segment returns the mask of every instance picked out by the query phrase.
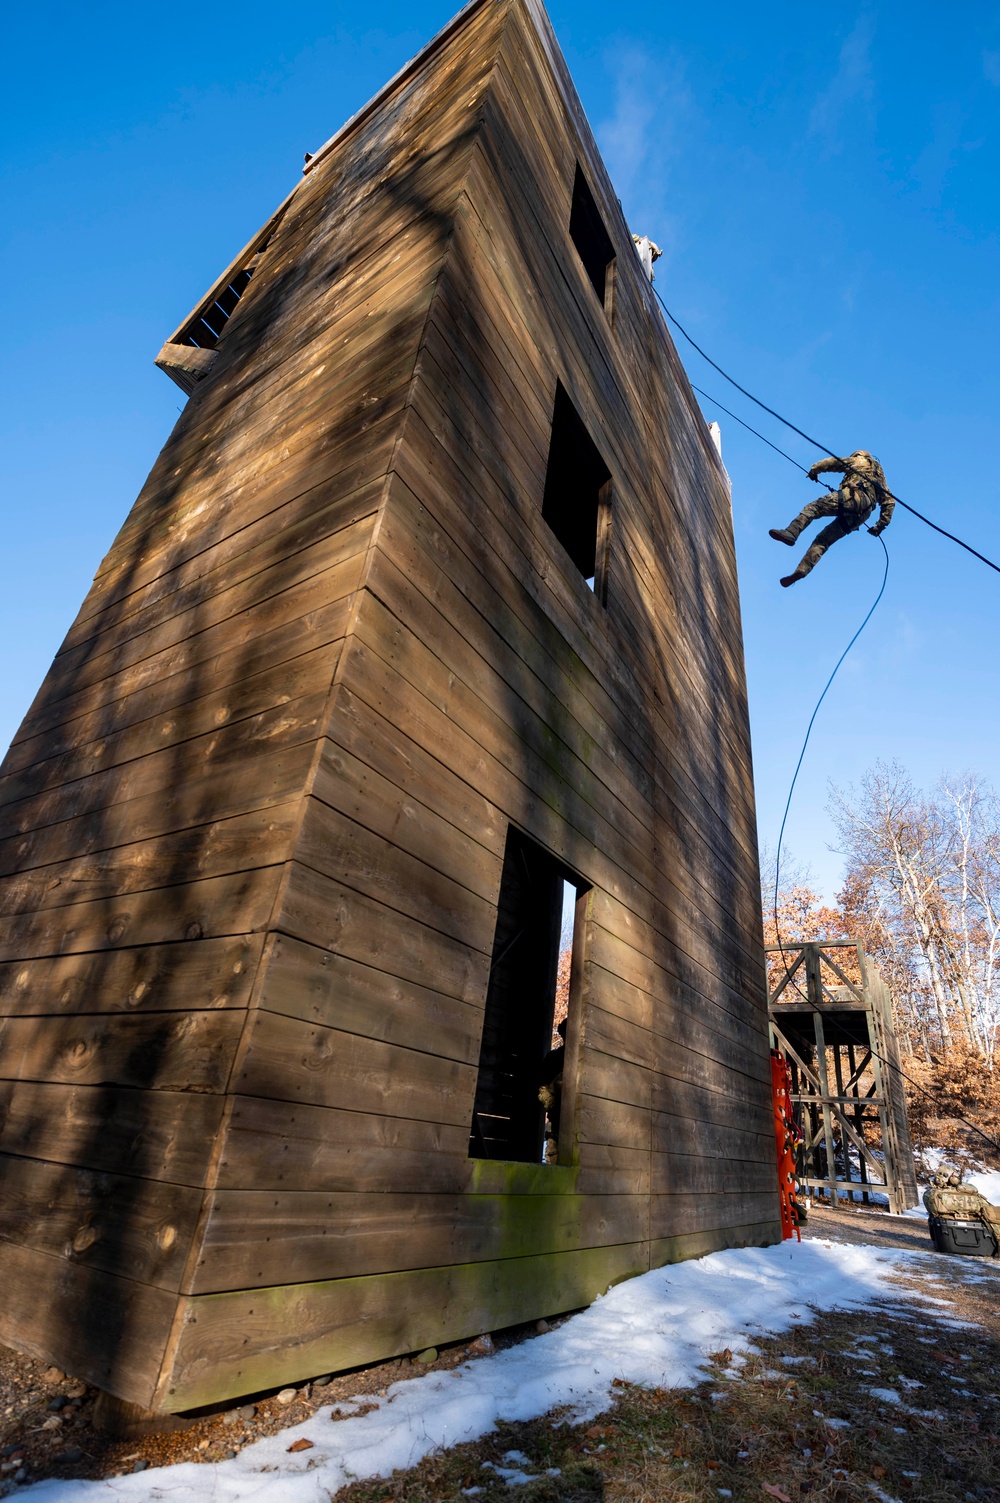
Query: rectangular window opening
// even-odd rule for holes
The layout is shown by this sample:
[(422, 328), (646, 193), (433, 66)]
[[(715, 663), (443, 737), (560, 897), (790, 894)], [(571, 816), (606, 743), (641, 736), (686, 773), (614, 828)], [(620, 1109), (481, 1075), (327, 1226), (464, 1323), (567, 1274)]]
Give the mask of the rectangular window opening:
[(269, 241), (263, 241), (242, 267), (233, 274), (224, 286), (215, 288), (210, 298), (198, 310), (177, 338), (178, 343), (205, 349), (214, 349), (237, 305), (246, 291)]
[(575, 177), (570, 220), (570, 235), (603, 309), (610, 315), (614, 275), (615, 251), (591, 191), (578, 163)]
[(558, 382), (555, 402), (542, 510), (543, 517), (568, 552), (574, 564), (602, 604), (606, 606), (611, 516), (611, 476), (607, 466), (562, 385)]
[(561, 1132), (567, 1033), (574, 1021), (573, 977), (579, 972), (582, 954), (584, 898), (589, 888), (536, 843), (511, 826), (507, 836), (485, 1012), (469, 1150), (471, 1158), (553, 1164), (558, 1162)]
[(252, 268), (244, 268), (235, 274), (225, 288), (217, 292), (212, 302), (203, 306), (185, 330), (179, 342), (202, 348), (214, 349), (232, 313), (252, 279)]
[(154, 362), (189, 396), (211, 372), (219, 354), (219, 342), (252, 279), (280, 221), (281, 211), (264, 229), (254, 242), (223, 275), (195, 311), (165, 343)]

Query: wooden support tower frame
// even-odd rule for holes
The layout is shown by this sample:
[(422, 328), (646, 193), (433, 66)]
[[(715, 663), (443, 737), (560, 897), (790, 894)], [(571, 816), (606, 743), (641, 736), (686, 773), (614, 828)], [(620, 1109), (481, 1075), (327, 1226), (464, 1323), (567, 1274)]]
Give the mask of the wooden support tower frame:
[(850, 941), (811, 941), (770, 947), (769, 953), (780, 957), (776, 983), (768, 996), (773, 1045), (786, 1055), (792, 1074), (792, 1101), (805, 1136), (799, 1152), (799, 1184), (836, 1210), (842, 1197), (870, 1204), (874, 1195), (885, 1195), (893, 1213), (919, 1204), (897, 1043), (892, 1024), (890, 997), (884, 982), (860, 944)]

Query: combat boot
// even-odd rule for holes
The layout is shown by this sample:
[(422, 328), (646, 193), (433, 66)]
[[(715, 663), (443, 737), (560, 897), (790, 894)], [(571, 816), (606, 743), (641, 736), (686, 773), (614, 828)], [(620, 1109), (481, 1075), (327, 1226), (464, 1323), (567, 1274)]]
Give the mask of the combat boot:
[(768, 531), (770, 537), (789, 546), (794, 546), (797, 537), (788, 529), (773, 528)]
[(788, 587), (806, 576), (809, 570), (796, 569), (793, 573), (780, 579), (780, 583), (782, 587)]

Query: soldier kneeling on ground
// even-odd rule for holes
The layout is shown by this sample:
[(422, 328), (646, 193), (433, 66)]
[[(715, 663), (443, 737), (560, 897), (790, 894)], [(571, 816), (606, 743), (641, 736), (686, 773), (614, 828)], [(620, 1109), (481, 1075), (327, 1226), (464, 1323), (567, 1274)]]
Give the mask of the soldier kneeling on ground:
[(994, 1257), (1000, 1247), (1000, 1207), (995, 1206), (972, 1185), (963, 1183), (961, 1170), (943, 1166), (933, 1175), (930, 1187), (924, 1192), (923, 1201), (928, 1213), (932, 1236), (936, 1246), (938, 1240), (934, 1235), (934, 1221), (980, 1221), (994, 1244)]

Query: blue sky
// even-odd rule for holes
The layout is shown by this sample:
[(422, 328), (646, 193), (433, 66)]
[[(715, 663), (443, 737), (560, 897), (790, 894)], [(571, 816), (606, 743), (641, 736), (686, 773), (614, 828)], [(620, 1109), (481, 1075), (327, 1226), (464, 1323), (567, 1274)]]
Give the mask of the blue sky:
[[(696, 338), (742, 382), (839, 452), (871, 448), (899, 494), (1000, 561), (1000, 521), (995, 504), (1000, 327), (996, 185), (1000, 136), (1000, 10), (988, 4), (765, 5), (607, 4), (559, 0), (549, 10), (631, 225), (664, 246), (656, 287)], [(451, 15), (450, 3), (386, 0), (377, 10), (339, 3), (137, 6), (99, 0), (86, 6), (19, 7), (7, 21), (2, 190), (10, 229), (1, 251), (5, 341), (0, 431), (4, 547), (0, 561), (0, 746), (12, 736), (104, 553), (176, 418), (180, 393), (151, 363), (163, 339), (297, 180), (302, 161)], [(1000, 578), (901, 512), (886, 536), (892, 561), (885, 600), (820, 712), (785, 841), (831, 896), (841, 873), (826, 805), (828, 780), (854, 782), (877, 757), (900, 759), (920, 783), (971, 767), (996, 782), (1000, 676), (996, 634)], [(794, 555), (766, 537), (816, 491), (786, 463), (722, 416), (724, 456), (733, 480), (761, 833), (773, 845), (804, 726), (828, 672), (879, 588), (882, 549), (863, 533), (840, 544), (807, 582), (785, 592), (776, 583)], [(806, 463), (818, 456), (731, 390), (681, 343), (691, 378)]]

